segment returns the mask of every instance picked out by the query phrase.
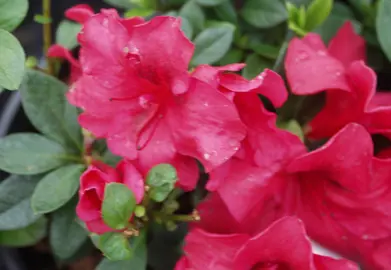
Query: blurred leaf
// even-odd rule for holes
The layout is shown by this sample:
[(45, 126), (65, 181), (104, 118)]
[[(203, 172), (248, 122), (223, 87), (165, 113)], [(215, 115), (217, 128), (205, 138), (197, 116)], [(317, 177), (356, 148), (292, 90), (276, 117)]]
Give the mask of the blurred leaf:
[(174, 269), (176, 263), (182, 254), (182, 250), (181, 245), (184, 238), (187, 232), (187, 224), (179, 224), (179, 226), (176, 230), (172, 232), (168, 231), (163, 226), (153, 223), (150, 228), (151, 234), (151, 240), (148, 244), (148, 264), (155, 270), (161, 270)]
[(135, 6), (132, 4), (131, 0), (103, 0), (103, 2), (104, 2), (118, 8), (129, 9)]
[(133, 253), (131, 247), (127, 238), (121, 233), (114, 232), (110, 232), (99, 236), (99, 248), (108, 259), (113, 261), (128, 260), (131, 258)]
[(376, 25), (377, 35), (381, 46), (384, 52), (390, 61), (391, 61), (391, 32), (389, 28), (391, 24), (391, 1), (387, 0), (379, 0), (378, 8), (378, 12), (376, 20)]
[(61, 145), (42, 136), (34, 133), (16, 133), (0, 139), (0, 169), (10, 173), (29, 175), (45, 172), (58, 167), (67, 163), (72, 157), (68, 155), (65, 149)]
[(132, 247), (133, 254), (131, 259), (120, 261), (111, 261), (107, 259), (103, 259), (101, 263), (98, 266), (96, 270), (128, 270), (132, 269), (137, 270), (145, 270), (147, 266), (147, 255), (146, 238), (146, 234), (147, 233), (143, 232), (137, 237), (132, 238), (131, 249)]
[(218, 18), (222, 20), (222, 21), (226, 21), (231, 23), (233, 24), (237, 24), (237, 19), (238, 21), (237, 14), (235, 8), (231, 2), (232, 1), (225, 1), (219, 5), (214, 7), (214, 10)]
[(333, 5), (333, 0), (314, 0), (309, 6), (307, 10), (306, 17), (305, 29), (309, 31), (311, 31), (323, 23), (329, 15), (332, 9)]
[(260, 44), (251, 44), (249, 47), (255, 52), (261, 56), (274, 60), (277, 59), (277, 58), (279, 54), (279, 48), (271, 45), (259, 43)]
[(52, 23), (52, 18), (44, 16), (45, 15), (40, 14), (36, 14), (35, 16), (34, 14), (34, 21), (41, 24), (48, 24)]
[(242, 50), (238, 49), (232, 49), (219, 61), (219, 65), (226, 65), (228, 64), (241, 62), (244, 54)]
[(17, 39), (13, 35), (6, 31), (0, 28), (0, 86), (9, 90), (14, 90), (18, 89), (22, 81), (25, 69), (25, 54), (23, 49), (21, 45)]
[(124, 16), (125, 18), (129, 18), (137, 16), (144, 17), (148, 17), (154, 14), (155, 12), (155, 10), (154, 9), (144, 8), (134, 8), (125, 12)]
[(61, 21), (57, 29), (56, 34), (56, 43), (63, 46), (68, 49), (71, 50), (78, 46), (77, 35), (81, 29), (81, 25), (77, 23), (66, 20), (62, 20), (64, 21)]
[(193, 58), (191, 63), (194, 67), (200, 64), (212, 64), (220, 60), (227, 52), (230, 48), (233, 40), (234, 29), (235, 30), (234, 26), (228, 23), (222, 23), (221, 24), (206, 29), (201, 32), (194, 40), (195, 46), (195, 50)]
[(205, 21), (205, 16), (202, 9), (201, 8), (194, 0), (191, 0), (186, 3), (179, 11), (179, 16), (188, 20), (195, 31), (196, 32), (203, 30)]
[(126, 185), (118, 183), (110, 183), (106, 185), (104, 193), (104, 199), (102, 205), (102, 216), (105, 223), (110, 227), (114, 229), (123, 229), (127, 226), (132, 215), (135, 207), (136, 203), (135, 197), (133, 193)]
[(50, 244), (53, 252), (55, 256), (63, 260), (71, 258), (77, 251), (81, 248), (88, 238), (87, 232), (76, 222), (76, 214), (75, 210), (76, 206), (76, 200), (72, 200), (67, 204), (63, 207), (57, 211), (53, 213), (52, 218), (50, 229)]
[(38, 184), (35, 189), (31, 199), (31, 205), (35, 213), (39, 213), (39, 214), (51, 212), (59, 208), (67, 203), (76, 193), (78, 189), (79, 185), (79, 180), (82, 172), (85, 167), (80, 164), (73, 164), (71, 165), (65, 166), (51, 172), (44, 177)]
[(146, 179), (146, 183), (150, 188), (148, 194), (152, 200), (157, 201), (155, 202), (160, 202), (164, 201), (174, 188), (176, 182), (178, 178), (176, 170), (172, 165), (168, 164), (158, 164), (151, 169), (148, 173)]
[(187, 37), (188, 39), (192, 39), (193, 34), (193, 30), (192, 26), (189, 21), (186, 17), (183, 17), (182, 20), (181, 28), (184, 33)]
[(50, 138), (60, 143), (73, 152), (81, 152), (82, 146), (82, 140), (81, 129), (77, 120), (77, 108), (68, 103), (65, 96), (68, 86), (57, 79), (53, 77), (36, 70), (27, 70), (26, 75), (24, 79), (20, 90), (22, 98), (22, 104), (25, 112), (32, 123), (37, 129)]
[(258, 54), (253, 53), (248, 56), (245, 61), (246, 65), (242, 72), (243, 76), (248, 79), (252, 79), (261, 73), (266, 68), (270, 68), (272, 67), (272, 63), (268, 60), (257, 55)]
[(274, 26), (284, 21), (288, 18), (288, 14), (285, 6), (282, 1), (278, 0), (247, 0), (241, 12), (243, 19), (254, 26), (261, 28), (266, 28)]
[(30, 199), (35, 187), (40, 179), (40, 176), (26, 176), (12, 175), (0, 183), (0, 230), (11, 230), (23, 228), (35, 222), (40, 216), (33, 213), (30, 202)]
[(5, 30), (11, 32), (16, 28), (18, 27), (21, 22), (22, 22), (27, 14), (29, 4), (28, 0), (0, 0), (0, 28)]
[(299, 10), (298, 11), (297, 23), (300, 28), (304, 28), (306, 24), (306, 11), (304, 6), (301, 6)]
[(45, 237), (46, 233), (47, 220), (43, 216), (34, 223), (24, 228), (13, 230), (4, 231), (0, 231), (0, 245), (8, 246), (13, 247), (20, 247), (29, 246), (33, 245), (37, 243)]
[(112, 152), (108, 149), (107, 149), (102, 158), (103, 158), (103, 162), (111, 166), (115, 167), (122, 158), (111, 153)]
[(301, 141), (304, 141), (304, 134), (302, 129), (300, 125), (296, 120), (292, 119), (287, 122), (279, 123), (278, 122), (278, 127), (282, 129), (286, 130), (299, 137)]
[(361, 30), (361, 25), (358, 21), (347, 18), (341, 17), (340, 16), (331, 14), (321, 26), (317, 28), (314, 32), (319, 33), (324, 41), (327, 43), (333, 38), (339, 29), (346, 21), (350, 20), (355, 28), (356, 32), (360, 32)]
[(223, 2), (230, 1), (228, 0), (196, 0), (197, 3), (204, 6), (216, 6), (222, 4)]

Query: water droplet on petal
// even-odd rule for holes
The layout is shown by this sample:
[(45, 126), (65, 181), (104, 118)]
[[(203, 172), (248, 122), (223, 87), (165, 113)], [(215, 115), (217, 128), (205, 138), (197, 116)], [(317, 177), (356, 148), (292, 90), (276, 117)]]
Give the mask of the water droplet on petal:
[(203, 155), (204, 159), (208, 160), (210, 158), (210, 154), (206, 153)]
[(316, 52), (318, 53), (317, 54), (322, 56), (326, 55), (326, 52), (324, 50), (320, 50)]
[(142, 108), (146, 109), (150, 106), (153, 99), (153, 96), (151, 95), (145, 94), (147, 95), (143, 95), (139, 97), (139, 104)]
[(108, 27), (108, 23), (109, 23), (107, 18), (104, 18), (102, 22), (102, 24), (104, 27)]

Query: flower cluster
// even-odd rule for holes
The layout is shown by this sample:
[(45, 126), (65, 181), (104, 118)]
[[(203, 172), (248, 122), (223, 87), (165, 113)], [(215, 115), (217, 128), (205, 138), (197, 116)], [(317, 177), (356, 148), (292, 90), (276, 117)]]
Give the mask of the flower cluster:
[(344, 24), (327, 48), (317, 34), (309, 34), (302, 39), (295, 38), (289, 43), (285, 63), (286, 74), (291, 91), (297, 95), (312, 95), (325, 91), (326, 99), (324, 107), (306, 126), (306, 136), (312, 140), (329, 139), (324, 145), (312, 151), (295, 135), (276, 126), (276, 113), (267, 109), (259, 96), (268, 99), (275, 108), (282, 107), (289, 96), (283, 80), (276, 72), (266, 70), (250, 81), (235, 73), (243, 68), (243, 63), (217, 67), (202, 65), (187, 71), (195, 47), (180, 30), (180, 19), (162, 16), (146, 21), (140, 18), (121, 19), (115, 10), (103, 10), (96, 15), (86, 6), (82, 5), (69, 9), (66, 16), (84, 25), (78, 37), (81, 46), (78, 60), (74, 59), (67, 50), (57, 45), (51, 48), (49, 55), (68, 59), (72, 65), (71, 87), (67, 95), (69, 102), (83, 110), (79, 118), (80, 125), (99, 138), (104, 138), (113, 153), (124, 158), (114, 169), (97, 161), (82, 175), (77, 212), (90, 231), (101, 234), (113, 230), (102, 221), (101, 210), (105, 185), (113, 182), (124, 183), (135, 195), (137, 205), (144, 201), (145, 175), (153, 166), (163, 163), (171, 164), (178, 172), (177, 186), (186, 191), (195, 190), (199, 174), (198, 160), (210, 175), (206, 185), (209, 195), (196, 207), (201, 221), (192, 223), (185, 241), (183, 257), (178, 261), (176, 269), (212, 270), (289, 269), (359, 269), (354, 263), (313, 254), (309, 237), (348, 258), (358, 262), (368, 269), (391, 269), (391, 151), (387, 149), (375, 155), (371, 134), (381, 134), (391, 138), (391, 104), (385, 105), (391, 98), (381, 93), (376, 94), (376, 75), (365, 63), (365, 41), (355, 33), (350, 23)]

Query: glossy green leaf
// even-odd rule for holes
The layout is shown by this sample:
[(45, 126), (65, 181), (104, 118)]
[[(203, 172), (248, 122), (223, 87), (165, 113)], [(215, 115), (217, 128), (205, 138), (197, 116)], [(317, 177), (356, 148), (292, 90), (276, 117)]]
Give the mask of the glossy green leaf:
[(248, 56), (245, 61), (246, 65), (242, 72), (243, 76), (248, 79), (252, 79), (264, 71), (265, 68), (271, 68), (272, 64), (269, 60), (265, 59), (254, 53)]
[(279, 48), (271, 45), (262, 43), (257, 43), (259, 44), (251, 44), (250, 47), (256, 53), (266, 58), (274, 60), (277, 59), (279, 52)]
[(21, 23), (27, 14), (29, 4), (28, 0), (0, 0), (0, 28), (11, 32), (12, 31)]
[(65, 47), (71, 50), (78, 46), (77, 35), (81, 29), (81, 25), (77, 23), (66, 20), (63, 20), (59, 25), (56, 32), (56, 43)]
[(22, 98), (23, 107), (29, 119), (36, 128), (48, 137), (62, 144), (75, 153), (80, 152), (82, 148), (82, 140), (81, 129), (77, 121), (77, 109), (68, 103), (65, 96), (68, 86), (55, 78), (35, 70), (27, 70), (26, 75), (24, 79), (20, 90)]
[(59, 208), (65, 204), (75, 195), (77, 191), (79, 186), (80, 176), (85, 167), (80, 164), (74, 164), (62, 167), (46, 175), (38, 184), (34, 191), (31, 201), (31, 205), (35, 213), (48, 213), (53, 211)]
[(104, 198), (102, 206), (102, 216), (105, 223), (110, 227), (114, 229), (124, 229), (128, 224), (131, 216), (136, 205), (136, 201), (133, 193), (126, 185), (118, 183), (111, 183), (105, 186)]
[(207, 7), (220, 5), (221, 4), (227, 1), (230, 1), (228, 0), (196, 0), (197, 3), (203, 6), (207, 6)]
[(23, 228), (35, 222), (40, 216), (33, 213), (30, 203), (30, 199), (35, 187), (42, 176), (28, 176), (12, 175), (0, 183), (0, 230), (11, 230)]
[(46, 218), (42, 217), (34, 223), (24, 228), (14, 230), (0, 231), (0, 245), (8, 246), (13, 247), (21, 247), (30, 246), (36, 244), (46, 236), (47, 226), (47, 222)]
[(236, 24), (238, 20), (237, 15), (237, 13), (233, 4), (231, 1), (224, 1), (224, 2), (214, 7), (214, 10), (217, 16), (220, 20), (229, 22), (233, 24)]
[(390, 28), (391, 22), (391, 1), (387, 0), (380, 0), (378, 4), (378, 9), (376, 21), (376, 28), (379, 41), (382, 48), (388, 59), (391, 61), (391, 32), (389, 26)]
[(133, 254), (132, 249), (128, 240), (122, 233), (111, 232), (103, 235), (99, 236), (98, 244), (100, 249), (107, 258), (112, 261), (129, 260)]
[(71, 258), (83, 245), (86, 241), (88, 237), (87, 231), (82, 228), (76, 221), (76, 214), (75, 210), (76, 206), (76, 200), (72, 200), (63, 207), (57, 211), (53, 213), (52, 218), (49, 235), (50, 243), (53, 252), (55, 256), (63, 260)]
[(9, 90), (14, 90), (18, 89), (22, 81), (25, 69), (25, 54), (23, 49), (21, 45), (17, 39), (13, 35), (6, 31), (0, 28), (0, 86)]
[(279, 0), (247, 0), (245, 4), (241, 11), (241, 15), (245, 21), (254, 26), (260, 28), (266, 28), (274, 26), (284, 21), (288, 18), (288, 13), (285, 6), (283, 2)]
[(216, 62), (220, 60), (229, 50), (231, 46), (233, 40), (233, 36), (235, 28), (233, 25), (226, 23), (220, 23), (222, 24), (207, 28), (200, 33), (194, 40), (195, 46), (195, 50), (193, 58), (191, 62), (194, 67), (200, 64), (211, 64)]
[(67, 163), (73, 159), (60, 144), (35, 133), (16, 133), (0, 139), (0, 169), (10, 173), (29, 175), (45, 172), (58, 167)]
[(174, 189), (176, 181), (178, 180), (176, 169), (172, 165), (168, 164), (160, 164), (153, 167), (148, 173), (146, 178), (146, 182), (150, 189), (148, 193), (151, 199), (155, 201), (160, 202), (164, 201), (172, 190)]
[(241, 62), (242, 58), (243, 58), (243, 54), (244, 54), (242, 50), (238, 49), (231, 49), (219, 62), (220, 65), (224, 65)]
[(192, 0), (190, 1), (189, 1), (184, 5), (182, 7), (179, 11), (179, 16), (183, 18), (186, 18), (192, 26), (196, 33), (200, 31), (204, 28), (205, 20), (205, 16), (203, 11), (201, 7), (193, 0)]
[(131, 269), (138, 270), (145, 270), (147, 266), (147, 254), (146, 237), (146, 233), (142, 232), (138, 237), (133, 237), (131, 242), (131, 247), (133, 254), (131, 258), (127, 260), (119, 261), (111, 261), (107, 259), (103, 259), (101, 263), (98, 266), (96, 270), (127, 270)]
[(306, 15), (305, 29), (308, 31), (311, 31), (321, 24), (326, 20), (330, 13), (332, 9), (333, 5), (333, 0), (314, 0), (309, 6)]
[(129, 9), (134, 7), (135, 6), (132, 2), (132, 0), (103, 0), (103, 2), (107, 2), (106, 3), (118, 8)]

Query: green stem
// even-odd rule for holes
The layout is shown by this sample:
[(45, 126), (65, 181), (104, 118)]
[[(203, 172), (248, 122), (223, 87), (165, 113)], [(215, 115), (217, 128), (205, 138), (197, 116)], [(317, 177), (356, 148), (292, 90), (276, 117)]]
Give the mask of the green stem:
[(197, 220), (191, 215), (170, 215), (160, 212), (153, 212), (153, 217), (156, 218), (160, 219), (163, 221), (168, 221), (185, 222), (193, 222)]
[[(45, 57), (46, 55), (47, 64), (47, 71), (49, 74), (53, 74), (54, 70), (54, 64), (52, 60), (48, 56), (47, 58), (47, 53), (49, 49), (52, 44), (52, 34), (51, 23), (44, 23), (43, 26), (43, 52)], [(50, 19), (51, 17), (51, 0), (42, 0), (43, 16), (46, 18)]]

